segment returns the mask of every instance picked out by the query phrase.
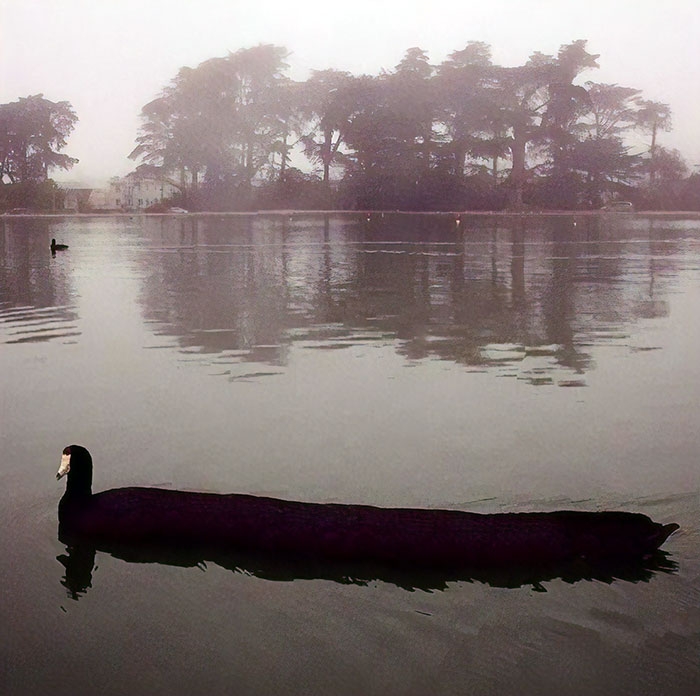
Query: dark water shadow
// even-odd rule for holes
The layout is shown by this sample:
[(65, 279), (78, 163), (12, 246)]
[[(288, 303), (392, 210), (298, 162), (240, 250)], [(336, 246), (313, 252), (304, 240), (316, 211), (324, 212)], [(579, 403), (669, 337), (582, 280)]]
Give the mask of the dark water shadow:
[(272, 581), (326, 580), (346, 585), (350, 584), (363, 586), (378, 581), (392, 584), (409, 591), (444, 591), (453, 582), (480, 582), (496, 588), (516, 588), (531, 586), (534, 591), (547, 592), (542, 583), (558, 579), (570, 584), (595, 580), (609, 584), (616, 581), (649, 582), (656, 573), (676, 573), (678, 566), (666, 552), (659, 551), (640, 557), (559, 562), (469, 567), (426, 568), (355, 561), (338, 561), (300, 555), (285, 555), (246, 551), (227, 551), (210, 547), (184, 547), (173, 544), (96, 544), (59, 534), (59, 538), (66, 546), (66, 553), (56, 557), (66, 570), (61, 582), (70, 598), (78, 600), (92, 587), (96, 553), (100, 552), (130, 563), (153, 563), (175, 567), (198, 567), (204, 571), (210, 562), (230, 571)]

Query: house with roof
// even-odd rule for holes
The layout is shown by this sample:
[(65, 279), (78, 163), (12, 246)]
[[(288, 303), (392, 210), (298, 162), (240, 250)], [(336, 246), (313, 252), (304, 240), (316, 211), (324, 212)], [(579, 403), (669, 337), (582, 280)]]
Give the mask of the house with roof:
[(133, 172), (123, 177), (115, 177), (110, 180), (106, 195), (105, 205), (109, 208), (127, 210), (142, 210), (171, 198), (179, 192), (175, 186), (165, 180), (147, 176), (137, 172)]

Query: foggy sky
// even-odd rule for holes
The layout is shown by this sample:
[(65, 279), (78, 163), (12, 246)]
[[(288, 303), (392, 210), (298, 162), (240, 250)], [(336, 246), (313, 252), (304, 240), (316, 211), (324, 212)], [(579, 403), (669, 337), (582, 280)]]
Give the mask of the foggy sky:
[[(418, 46), (427, 51), (434, 65), (472, 40), (490, 43), (494, 64), (521, 65), (533, 51), (556, 55), (560, 45), (587, 38), (589, 52), (600, 54), (599, 69), (585, 72), (576, 81), (593, 80), (643, 89), (642, 98), (669, 103), (673, 113), (673, 132), (660, 134), (659, 145), (679, 149), (691, 169), (700, 164), (700, 88), (697, 77), (700, 65), (700, 2), (693, 0), (473, 0), (210, 0), (0, 0), (0, 103), (42, 92), (47, 99), (71, 101), (80, 120), (64, 152), (81, 160), (70, 172), (53, 171), (54, 178), (96, 184), (131, 171), (136, 164), (126, 158), (135, 144), (141, 107), (156, 96), (184, 64), (193, 67), (204, 60), (261, 43), (281, 44), (289, 50), (290, 77), (304, 80), (312, 69), (337, 68), (357, 74), (392, 70), (408, 47)], [(631, 143), (643, 151), (646, 138), (639, 136)]]

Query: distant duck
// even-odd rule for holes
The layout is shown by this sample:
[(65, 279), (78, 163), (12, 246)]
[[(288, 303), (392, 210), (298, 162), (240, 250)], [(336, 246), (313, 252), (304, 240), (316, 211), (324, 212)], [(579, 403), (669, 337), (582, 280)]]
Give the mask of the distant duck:
[(167, 545), (176, 549), (217, 549), (232, 552), (252, 552), (298, 559), (376, 562), (393, 567), (428, 568), (539, 566), (555, 563), (638, 558), (652, 555), (679, 526), (675, 524), (659, 524), (640, 513), (571, 511), (481, 514), (441, 509), (383, 508), (365, 505), (307, 503), (243, 494), (213, 494), (143, 487), (124, 487), (92, 494), (92, 458), (87, 449), (76, 444), (64, 448), (56, 479), (67, 477), (66, 490), (58, 506), (60, 539), (74, 539), (105, 549), (120, 545)]
[(51, 250), (52, 254), (54, 254), (58, 251), (63, 251), (68, 249), (69, 248), (67, 244), (58, 243), (57, 244), (55, 239), (54, 237), (51, 241)]

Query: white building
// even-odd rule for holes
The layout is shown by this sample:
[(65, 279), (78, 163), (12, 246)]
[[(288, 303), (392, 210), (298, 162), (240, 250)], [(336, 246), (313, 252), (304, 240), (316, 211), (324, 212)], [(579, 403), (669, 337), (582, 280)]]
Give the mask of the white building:
[(134, 172), (123, 177), (116, 177), (110, 180), (105, 202), (105, 207), (117, 209), (144, 209), (171, 197), (178, 193), (178, 189), (170, 183), (158, 179), (145, 177)]
[(59, 190), (64, 194), (60, 197), (54, 196), (54, 200), (53, 209), (60, 209), (71, 212), (76, 212), (87, 209), (90, 205), (89, 201), (94, 189), (86, 183), (75, 181), (57, 181), (56, 184)]

